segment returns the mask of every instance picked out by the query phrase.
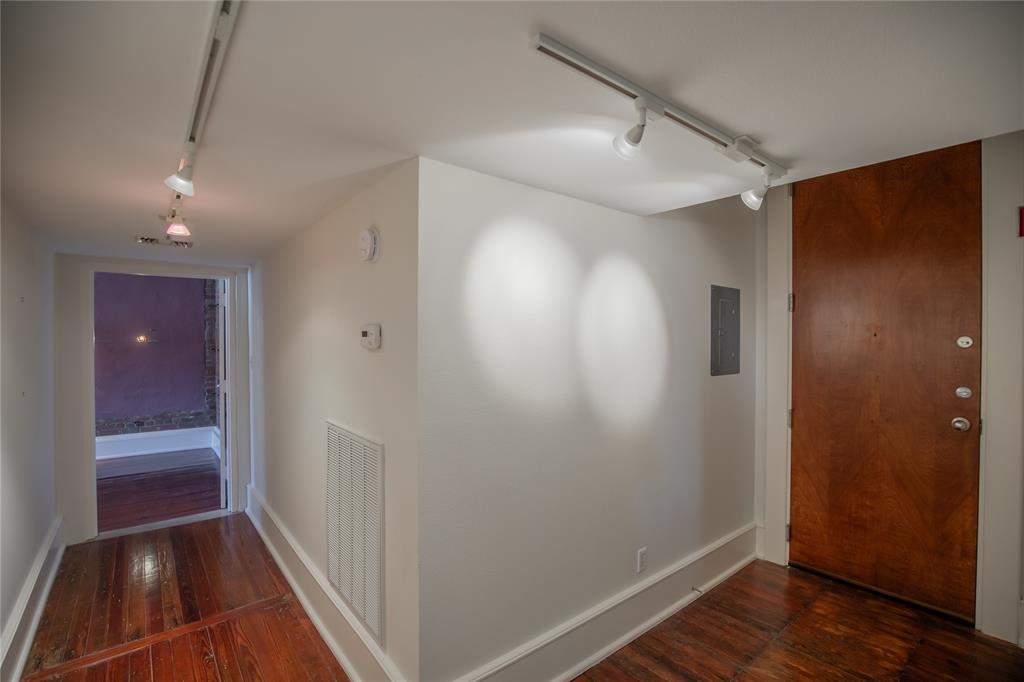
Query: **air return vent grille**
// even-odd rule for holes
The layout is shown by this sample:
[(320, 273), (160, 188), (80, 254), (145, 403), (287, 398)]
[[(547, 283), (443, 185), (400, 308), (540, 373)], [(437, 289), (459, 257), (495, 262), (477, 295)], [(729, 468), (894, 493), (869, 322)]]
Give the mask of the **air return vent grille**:
[(384, 459), (383, 447), (328, 421), (327, 426), (327, 489), (328, 579), (379, 642), (383, 642), (383, 525), (384, 493), (383, 489)]

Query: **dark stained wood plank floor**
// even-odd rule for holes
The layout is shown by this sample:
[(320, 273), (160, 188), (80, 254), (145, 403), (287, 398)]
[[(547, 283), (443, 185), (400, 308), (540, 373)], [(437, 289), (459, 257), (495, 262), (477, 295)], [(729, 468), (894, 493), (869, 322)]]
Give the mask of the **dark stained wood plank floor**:
[(246, 515), (236, 514), (216, 519), (71, 546), (66, 549), (32, 646), (23, 679), (35, 681), (114, 680), (343, 680), (347, 677), (311, 623)]
[(97, 500), (98, 528), (100, 532), (125, 528), (220, 509), (220, 475), (218, 462), (214, 460), (205, 464), (106, 478), (97, 479)]
[(758, 560), (577, 678), (578, 681), (597, 682), (636, 680), (755, 680), (818, 681), (831, 680), (994, 681), (1024, 680), (1024, 649), (981, 634), (968, 626), (888, 598), (792, 568)]

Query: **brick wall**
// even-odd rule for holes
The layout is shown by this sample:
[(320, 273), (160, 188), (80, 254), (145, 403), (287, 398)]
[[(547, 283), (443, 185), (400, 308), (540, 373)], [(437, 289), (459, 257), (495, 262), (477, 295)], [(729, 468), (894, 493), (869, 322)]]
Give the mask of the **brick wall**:
[(196, 428), (217, 425), (216, 410), (203, 409), (198, 411), (167, 412), (156, 415), (149, 415), (120, 418), (96, 419), (96, 436), (104, 436), (192, 428)]

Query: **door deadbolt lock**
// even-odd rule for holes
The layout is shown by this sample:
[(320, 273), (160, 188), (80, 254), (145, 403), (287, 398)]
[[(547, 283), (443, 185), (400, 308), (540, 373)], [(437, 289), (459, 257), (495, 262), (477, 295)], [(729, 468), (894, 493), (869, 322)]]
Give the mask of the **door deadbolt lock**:
[(954, 429), (958, 431), (965, 432), (971, 429), (971, 425), (969, 420), (963, 417), (957, 417), (952, 420), (951, 424)]
[(973, 394), (972, 390), (968, 387), (964, 386), (960, 386), (955, 389), (955, 394), (958, 398), (965, 399), (971, 398)]
[(963, 349), (969, 348), (973, 346), (974, 342), (973, 338), (969, 336), (959, 336), (956, 341), (957, 346)]

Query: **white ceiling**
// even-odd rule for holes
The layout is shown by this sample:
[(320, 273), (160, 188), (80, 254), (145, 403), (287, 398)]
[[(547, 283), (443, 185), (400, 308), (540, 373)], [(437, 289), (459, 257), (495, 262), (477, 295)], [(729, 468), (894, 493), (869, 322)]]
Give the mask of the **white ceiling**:
[[(246, 3), (241, 10), (195, 167), (196, 197), (185, 205), (198, 247), (184, 257), (225, 262), (252, 260), (291, 231), (310, 224), (392, 163), (419, 154), (639, 214), (650, 214), (736, 194), (758, 180), (754, 166), (729, 162), (698, 137), (665, 120), (650, 125), (641, 157), (629, 163), (614, 156), (609, 140), (631, 122), (629, 101), (530, 49), (531, 35), (542, 30), (728, 131), (754, 136), (766, 152), (791, 165), (790, 181), (1024, 128), (1024, 3), (534, 3)], [(170, 192), (161, 184), (178, 160), (213, 8), (210, 3), (2, 3), (2, 92), (3, 198), (32, 223), (55, 232), (66, 248), (141, 255), (130, 236), (161, 233), (156, 214), (165, 210)]]

